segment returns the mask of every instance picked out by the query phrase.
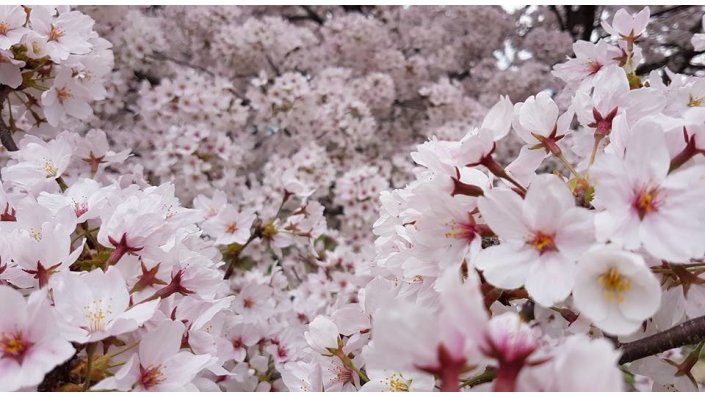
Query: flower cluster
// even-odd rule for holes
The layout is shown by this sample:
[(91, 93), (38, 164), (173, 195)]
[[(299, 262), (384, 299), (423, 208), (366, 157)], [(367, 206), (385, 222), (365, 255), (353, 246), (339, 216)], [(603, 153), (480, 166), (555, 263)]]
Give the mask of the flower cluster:
[(88, 16), (78, 11), (72, 11), (67, 7), (41, 7), (3, 6), (0, 10), (0, 53), (2, 67), (0, 71), (0, 82), (4, 87), (1, 95), (4, 101), (7, 97), (8, 107), (2, 109), (9, 119), (10, 127), (29, 132), (46, 132), (46, 122), (53, 127), (64, 126), (76, 119), (87, 120), (94, 114), (89, 103), (106, 98), (104, 79), (113, 69), (113, 54), (110, 50), (111, 44), (93, 30), (94, 21)]
[[(365, 314), (371, 331), (368, 344), (353, 355), (362, 358), (367, 372), (392, 373), (409, 382), (434, 374), (442, 390), (469, 388), (492, 378), (492, 390), (625, 390), (619, 366), (620, 354), (614, 347), (666, 330), (703, 314), (697, 297), (702, 281), (698, 276), (705, 253), (703, 203), (705, 173), (698, 136), (705, 118), (698, 90), (701, 78), (669, 73), (670, 85), (655, 71), (643, 80), (634, 72), (641, 59), (638, 41), (646, 31), (650, 9), (631, 14), (622, 10), (602, 26), (612, 36), (595, 44), (582, 41), (575, 43), (575, 57), (555, 67), (555, 72), (573, 93), (569, 106), (561, 108), (546, 91), (513, 105), (504, 97), (491, 109), (478, 129), (470, 131), (460, 140), (431, 140), (419, 146), (411, 156), (423, 169), (408, 187), (382, 194), (382, 216), (375, 224), (377, 261), (358, 310)], [(700, 345), (682, 362), (642, 356), (620, 369), (633, 379), (648, 379), (640, 388), (691, 390), (698, 387), (690, 372), (700, 353)], [(517, 158), (505, 165), (496, 160), (495, 150), (512, 131), (524, 143)], [(350, 338), (326, 347), (332, 352), (357, 342), (357, 334), (340, 333)], [(558, 164), (551, 174), (535, 172), (549, 156)], [(387, 294), (382, 305), (369, 307), (368, 297)], [(672, 363), (674, 376), (664, 376), (664, 362)]]

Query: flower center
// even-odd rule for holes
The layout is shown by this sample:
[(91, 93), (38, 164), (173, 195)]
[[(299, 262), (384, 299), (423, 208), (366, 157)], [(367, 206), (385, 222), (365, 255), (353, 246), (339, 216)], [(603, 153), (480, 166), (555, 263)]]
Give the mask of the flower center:
[(590, 73), (588, 74), (593, 75), (600, 71), (603, 65), (598, 62), (594, 60), (590, 60), (588, 64), (588, 69)]
[(31, 45), (32, 46), (32, 50), (34, 54), (38, 54), (41, 53), (42, 48), (41, 48), (40, 44), (36, 41), (33, 41)]
[(157, 365), (159, 366), (145, 368), (140, 365), (140, 378), (139, 383), (146, 389), (148, 389), (159, 384), (165, 380), (161, 371), (161, 365)]
[(445, 237), (449, 238), (450, 237), (458, 239), (467, 241), (468, 243), (473, 241), (473, 240), (477, 234), (477, 232), (473, 224), (459, 222), (452, 220), (450, 224), (450, 230), (445, 233)]
[(88, 332), (95, 332), (103, 329), (105, 319), (112, 313), (110, 309), (110, 305), (108, 305), (108, 308), (103, 308), (102, 301), (100, 300), (94, 300), (92, 305), (88, 305), (84, 307), (84, 315), (88, 323)]
[(600, 285), (604, 290), (605, 298), (608, 301), (615, 300), (620, 303), (624, 300), (624, 293), (630, 290), (631, 286), (631, 281), (626, 277), (621, 274), (614, 268), (610, 268), (609, 270), (598, 277), (598, 281)]
[(691, 107), (698, 107), (703, 106), (703, 102), (705, 101), (705, 98), (695, 98), (691, 96), (689, 98), (688, 106)]
[(42, 169), (44, 170), (48, 178), (57, 176), (58, 170), (54, 163), (50, 160), (45, 159)]
[(409, 386), (398, 374), (394, 373), (390, 377), (386, 378), (391, 392), (409, 392)]
[(27, 350), (30, 348), (31, 344), (23, 338), (21, 331), (16, 331), (12, 333), (0, 335), (0, 352), (4, 356), (12, 358), (19, 362), (21, 362)]
[(245, 298), (243, 301), (243, 307), (246, 308), (253, 308), (255, 301), (249, 298)]
[(4, 22), (0, 22), (0, 35), (6, 35), (9, 30), (9, 26)]
[(659, 203), (658, 199), (659, 193), (658, 189), (653, 188), (651, 189), (644, 189), (636, 195), (635, 200), (634, 198), (633, 206), (636, 210), (640, 218), (643, 219), (647, 215), (657, 210)]
[(58, 41), (64, 34), (64, 32), (60, 30), (53, 25), (52, 24), (50, 31), (48, 35), (48, 41)]
[(56, 94), (58, 101), (62, 104), (68, 99), (72, 96), (70, 90), (66, 87), (59, 87), (61, 88), (56, 88)]
[(276, 236), (278, 232), (277, 228), (274, 224), (274, 223), (270, 221), (263, 226), (262, 233), (263, 238), (271, 240), (274, 236)]
[(237, 225), (234, 221), (233, 223), (227, 224), (225, 230), (226, 233), (231, 234), (235, 233), (238, 229)]
[(79, 203), (74, 201), (74, 208), (76, 216), (79, 217), (86, 213), (88, 210), (88, 205), (85, 203)]
[(29, 232), (30, 232), (30, 237), (36, 241), (40, 241), (42, 239), (42, 235), (41, 231), (33, 228), (31, 228)]
[(352, 379), (352, 371), (344, 367), (338, 367), (336, 373), (336, 380), (342, 383), (350, 382)]
[(528, 242), (531, 245), (542, 255), (547, 252), (558, 251), (558, 250), (555, 244), (555, 233), (546, 233), (539, 231), (540, 232), (535, 232), (533, 236)]

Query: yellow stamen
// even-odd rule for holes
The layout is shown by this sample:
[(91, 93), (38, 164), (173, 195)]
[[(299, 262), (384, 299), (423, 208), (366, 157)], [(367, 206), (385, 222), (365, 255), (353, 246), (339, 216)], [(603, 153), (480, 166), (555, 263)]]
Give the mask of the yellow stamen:
[(271, 221), (267, 223), (263, 226), (262, 233), (263, 238), (268, 239), (272, 239), (278, 232), (276, 227)]
[(146, 390), (161, 383), (165, 380), (161, 371), (161, 365), (154, 367), (149, 367), (146, 369), (141, 368), (140, 383)]
[(58, 169), (52, 161), (48, 160), (45, 159), (42, 169), (44, 170), (47, 175), (48, 178), (57, 176)]
[(691, 96), (689, 98), (688, 106), (691, 107), (698, 107), (702, 106), (704, 101), (705, 101), (705, 98), (695, 98)]
[(0, 351), (1, 355), (11, 357), (20, 360), (25, 352), (31, 345), (25, 341), (21, 332), (19, 331), (15, 331), (17, 332), (0, 335)]
[(389, 385), (389, 391), (394, 392), (409, 392), (409, 384), (404, 381), (398, 374), (395, 373), (385, 379)]
[(48, 35), (48, 41), (57, 41), (65, 34), (61, 30), (57, 29), (53, 24), (50, 31)]
[(40, 241), (42, 239), (42, 235), (41, 231), (33, 228), (31, 228), (30, 231), (30, 237), (36, 241)]
[(638, 193), (633, 205), (637, 211), (639, 215), (640, 219), (643, 219), (647, 215), (657, 210), (658, 201), (658, 193), (659, 193), (657, 189), (645, 189)]
[(92, 305), (84, 306), (84, 315), (88, 323), (88, 331), (93, 332), (101, 330), (104, 328), (104, 321), (112, 312), (109, 304), (107, 309), (102, 308), (103, 302), (100, 300), (94, 300)]
[(610, 301), (615, 300), (620, 304), (624, 299), (624, 293), (631, 289), (631, 282), (628, 278), (621, 274), (614, 268), (610, 268), (609, 270), (598, 277), (598, 281), (604, 292), (605, 300)]
[(541, 254), (550, 251), (557, 251), (555, 244), (555, 233), (546, 233), (538, 231), (540, 232), (535, 232), (533, 236), (528, 242), (531, 245)]

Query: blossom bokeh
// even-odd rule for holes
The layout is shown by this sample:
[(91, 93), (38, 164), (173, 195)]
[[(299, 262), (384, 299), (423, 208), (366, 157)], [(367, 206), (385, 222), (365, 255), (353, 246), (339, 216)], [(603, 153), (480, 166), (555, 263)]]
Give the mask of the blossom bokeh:
[(21, 6), (2, 5), (0, 9), (0, 391), (700, 391), (705, 384), (705, 193), (705, 7), (697, 6)]

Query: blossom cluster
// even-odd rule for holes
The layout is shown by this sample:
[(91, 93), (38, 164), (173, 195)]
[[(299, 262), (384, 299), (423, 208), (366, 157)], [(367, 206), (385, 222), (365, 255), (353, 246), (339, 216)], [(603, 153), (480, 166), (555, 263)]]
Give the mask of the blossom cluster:
[(10, 117), (9, 123), (32, 133), (45, 132), (47, 123), (53, 127), (67, 126), (73, 119), (87, 120), (92, 114), (91, 102), (105, 98), (107, 93), (103, 81), (113, 68), (113, 54), (110, 50), (111, 44), (93, 30), (94, 21), (88, 16), (77, 11), (72, 11), (67, 7), (28, 7), (7, 5), (0, 8), (0, 55), (1, 59), (0, 82), (4, 86), (2, 94), (3, 103), (7, 97), (7, 112)]
[[(363, 357), (366, 371), (384, 374), (388, 391), (399, 378), (410, 384), (434, 374), (442, 390), (469, 388), (490, 376), (493, 391), (531, 390), (536, 391), (625, 390), (623, 373), (630, 374), (630, 387), (645, 390), (698, 390), (690, 371), (698, 359), (702, 345), (691, 352), (677, 349), (664, 356), (639, 357), (635, 362), (621, 362), (618, 347), (663, 331), (702, 315), (700, 269), (705, 252), (703, 204), (705, 173), (698, 136), (705, 120), (699, 89), (701, 78), (668, 72), (668, 86), (657, 71), (642, 79), (634, 73), (642, 57), (638, 42), (647, 29), (649, 8), (634, 14), (622, 10), (602, 26), (611, 36), (596, 43), (581, 41), (574, 43), (575, 57), (554, 67), (554, 74), (564, 80), (572, 98), (569, 105), (561, 109), (547, 90), (514, 104), (502, 97), (489, 111), (480, 126), (458, 140), (433, 139), (419, 146), (411, 156), (421, 168), (415, 181), (402, 189), (382, 193), (382, 216), (375, 224), (377, 260), (372, 270), (376, 277), (364, 289), (364, 303), (357, 308), (371, 321), (369, 343), (353, 355)], [(524, 143), (518, 156), (506, 164), (499, 163), (494, 152), (512, 132)], [(535, 173), (548, 156), (559, 164), (552, 173)], [(368, 297), (387, 293), (382, 306), (368, 307)], [(357, 341), (354, 333), (349, 340), (325, 346), (332, 351)], [(347, 336), (343, 320), (336, 321), (335, 312), (331, 318), (339, 334)]]
[[(518, 26), (501, 7), (377, 7), (370, 11), (340, 7), (81, 7), (2, 6), (0, 10), (0, 129), (3, 147), (0, 176), (0, 391), (431, 391), (438, 390), (553, 391), (699, 390), (694, 373), (703, 345), (690, 338), (666, 351), (642, 353), (637, 349), (646, 337), (659, 337), (704, 315), (705, 201), (705, 90), (702, 78), (673, 72), (637, 74), (650, 51), (650, 10), (609, 12), (600, 41), (573, 43), (574, 57), (564, 60), (572, 39), (536, 19), (525, 33), (505, 40)], [(705, 47), (702, 33), (691, 39), (697, 52)]]

